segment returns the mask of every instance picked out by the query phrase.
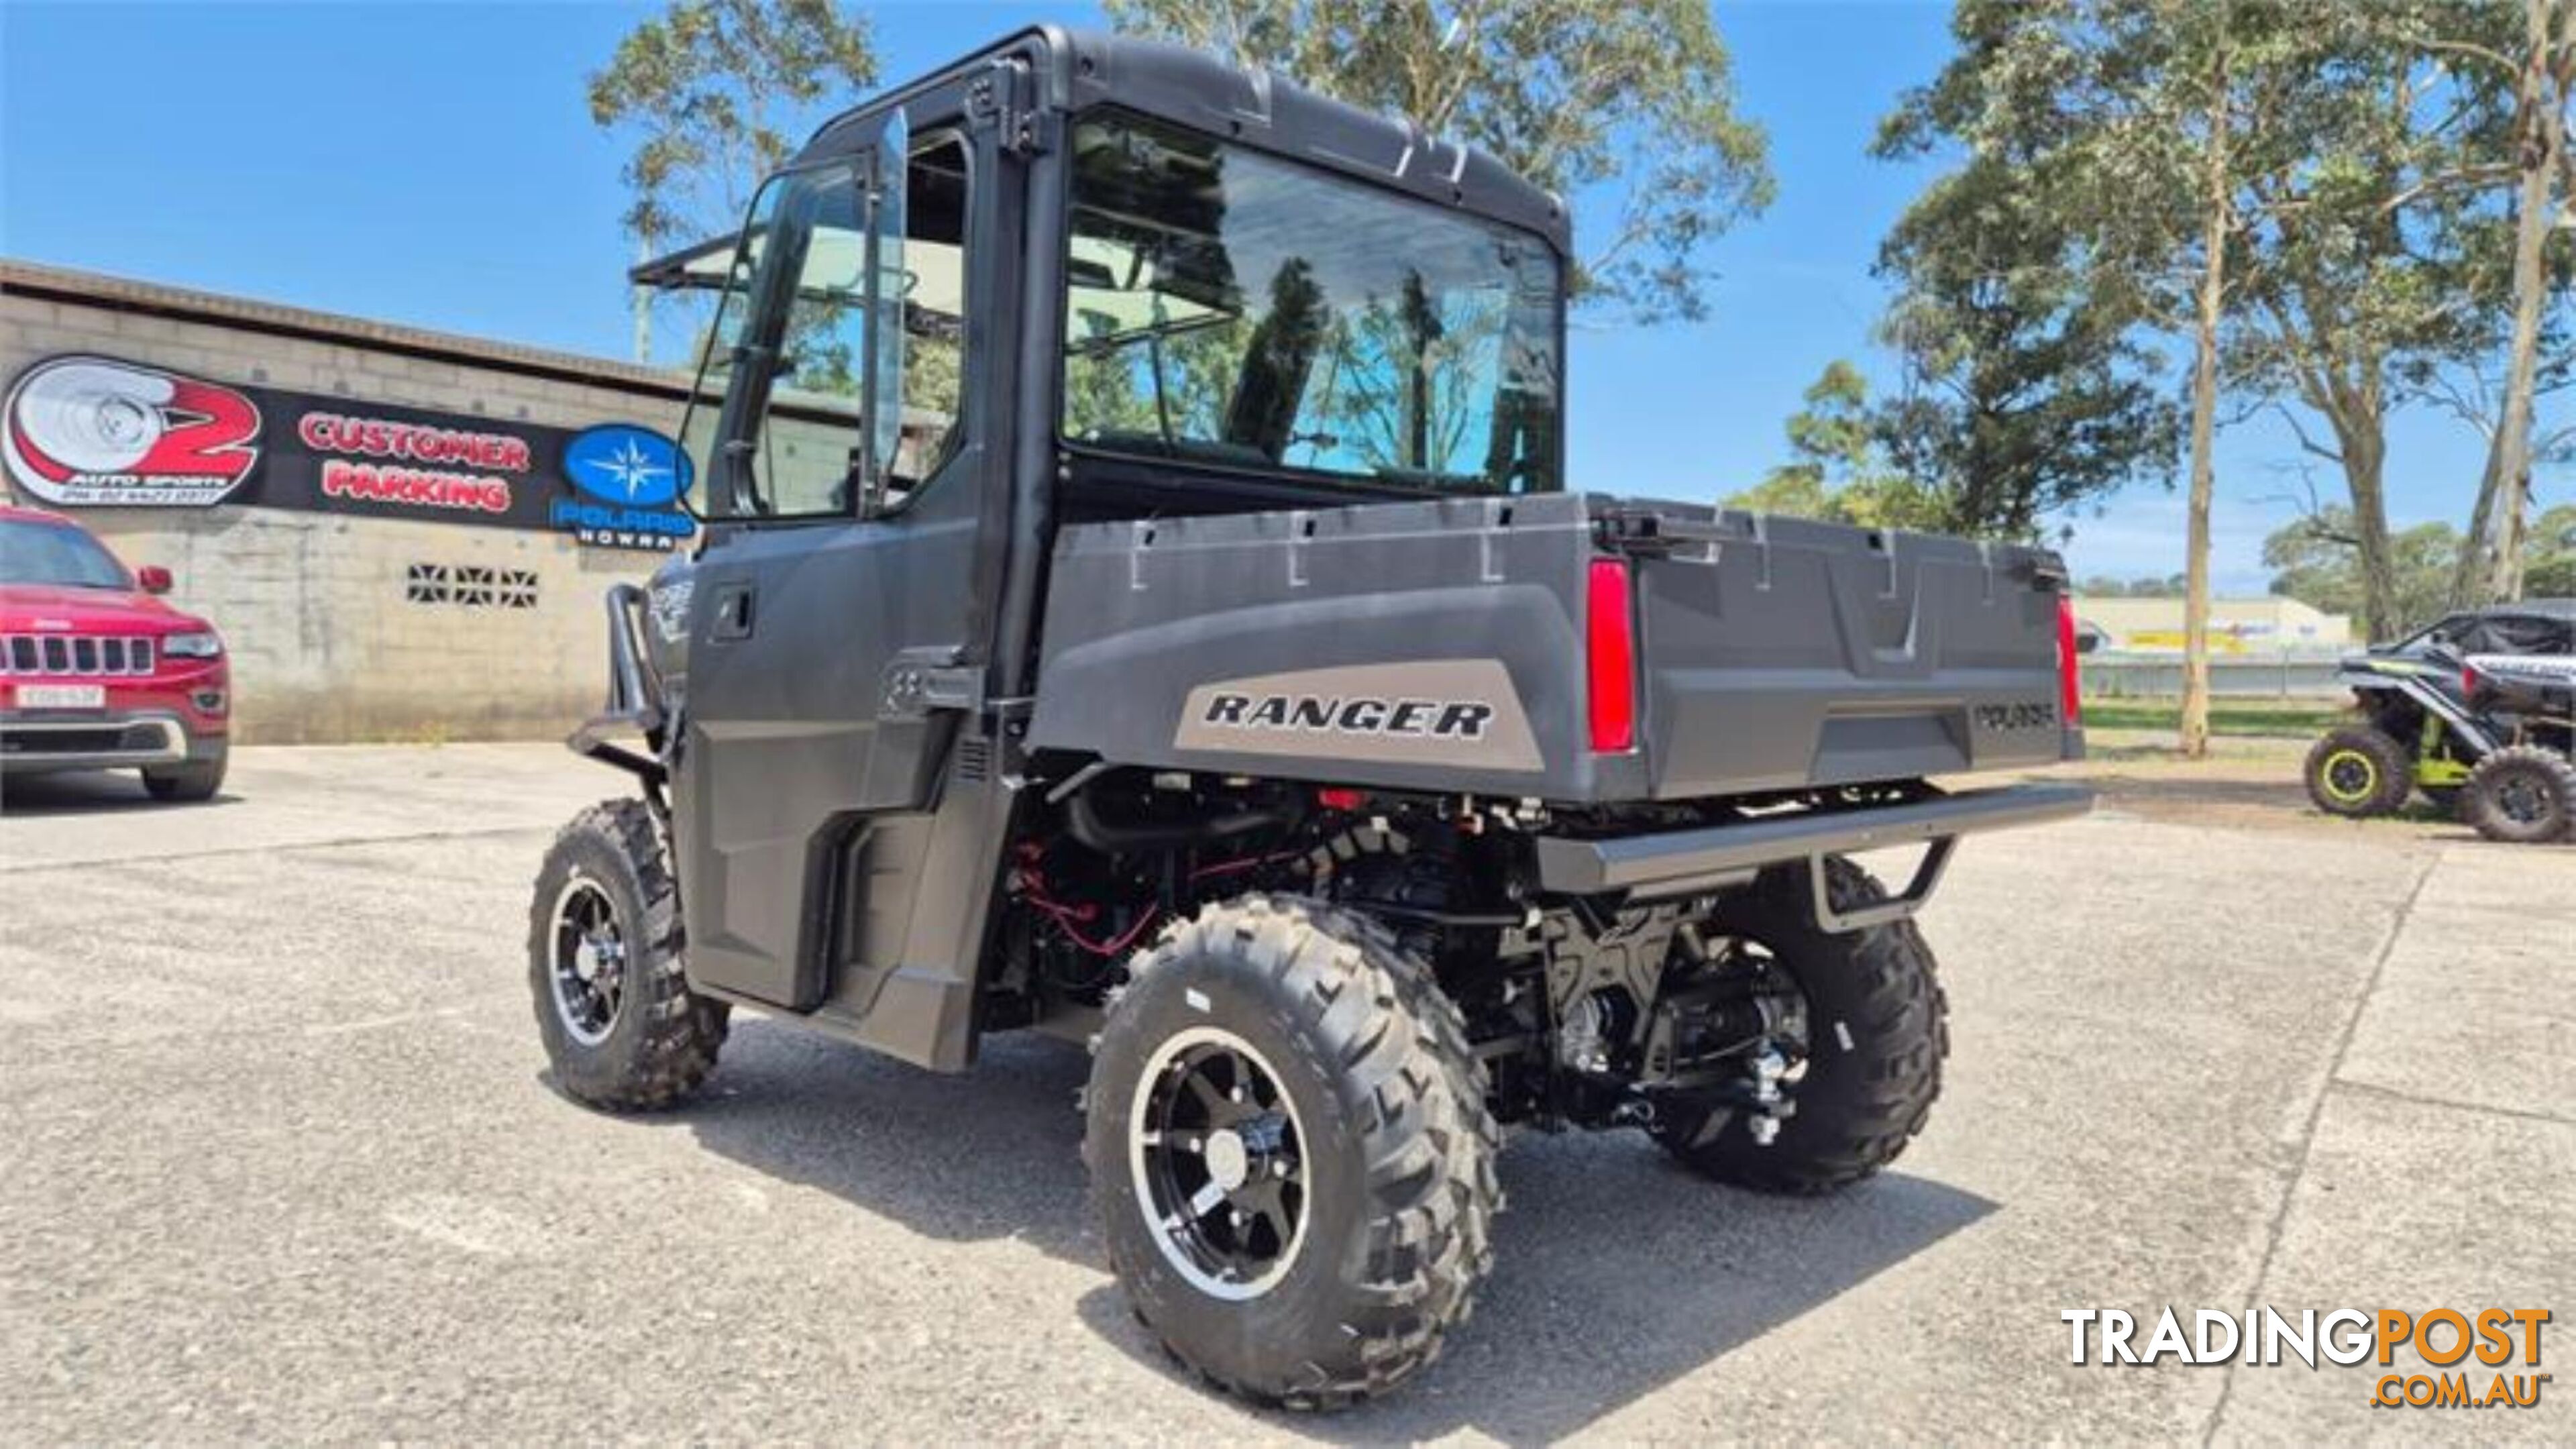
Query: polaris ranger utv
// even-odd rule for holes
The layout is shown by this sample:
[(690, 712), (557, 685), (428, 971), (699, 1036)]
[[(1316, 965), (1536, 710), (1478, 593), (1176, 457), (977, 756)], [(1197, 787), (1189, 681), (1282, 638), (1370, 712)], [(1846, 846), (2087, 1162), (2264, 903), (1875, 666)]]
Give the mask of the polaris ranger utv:
[[(1924, 1124), (1949, 1042), (1930, 952), (1911, 921), (1962, 834), (2080, 814), (2086, 791), (2037, 783), (1950, 793), (1932, 777), (2049, 765), (2081, 754), (2064, 568), (2049, 552), (1564, 492), (1560, 430), (1568, 226), (1563, 205), (1475, 152), (1190, 51), (1034, 29), (833, 120), (759, 193), (740, 238), (639, 269), (642, 279), (722, 289), (685, 437), (704, 529), (646, 588), (612, 589), (610, 707), (573, 744), (638, 776), (641, 797), (585, 811), (544, 860), (529, 935), (535, 1013), (562, 1090), (610, 1110), (664, 1107), (705, 1080), (738, 1004), (944, 1072), (970, 1067), (986, 1033), (1029, 1028), (1091, 1044), (1085, 1148), (1106, 1252), (1140, 1316), (1187, 1365), (1256, 1400), (1327, 1407), (1394, 1386), (1433, 1359), (1490, 1266), (1500, 1126), (1641, 1128), (1709, 1178), (1799, 1194), (1843, 1186), (1884, 1166)], [(1890, 893), (1844, 854), (1912, 844), (1922, 864)]]

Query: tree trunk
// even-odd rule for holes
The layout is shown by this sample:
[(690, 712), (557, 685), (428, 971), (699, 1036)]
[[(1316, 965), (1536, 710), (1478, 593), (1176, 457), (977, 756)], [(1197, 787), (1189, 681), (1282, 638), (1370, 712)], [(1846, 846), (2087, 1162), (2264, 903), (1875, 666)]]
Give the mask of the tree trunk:
[(2209, 657), (2211, 513), (2214, 494), (2214, 430), (2219, 381), (2218, 336), (2224, 299), (2226, 242), (2229, 224), (2227, 58), (2223, 36), (2214, 57), (2204, 161), (2203, 275), (2199, 286), (2196, 312), (2185, 602), (2185, 656), (2179, 744), (2185, 758), (2206, 758), (2209, 746), (2210, 681)]
[(2490, 435), (2490, 446), (2468, 528), (2461, 541), (2447, 594), (2448, 606), (2455, 610), (2473, 609), (2490, 601), (2486, 594), (2491, 567), (2488, 551), (2490, 527), (2499, 490), (2497, 469), (2500, 461), (2495, 437)]
[[(2483, 601), (2514, 599), (2521, 592), (2522, 527), (2530, 489), (2530, 442), (2540, 328), (2545, 302), (2544, 252), (2553, 216), (2552, 193), (2567, 139), (2567, 117), (2554, 105), (2548, 70), (2552, 47), (2549, 22), (2554, 0), (2526, 0), (2527, 39), (2517, 91), (2516, 161), (2523, 170), (2517, 192), (2517, 224), (2513, 274), (2514, 314), (2502, 413), (2487, 467), (2499, 493), (2484, 538), (2488, 552)], [(2567, 40), (2576, 43), (2576, 6), (2566, 6)]]
[[(634, 285), (631, 290), (634, 362), (640, 366), (649, 366), (651, 361), (651, 309), (653, 297), (652, 289), (642, 285)], [(640, 235), (637, 239), (638, 265), (652, 260), (651, 241)]]
[(2337, 419), (2344, 469), (2352, 501), (2363, 594), (2364, 623), (2370, 642), (2383, 642), (2396, 637), (2401, 621), (2397, 595), (2394, 558), (2386, 512), (2383, 477), (2385, 450), (2384, 419), (2379, 414), (2375, 405), (2359, 410), (2352, 420)]

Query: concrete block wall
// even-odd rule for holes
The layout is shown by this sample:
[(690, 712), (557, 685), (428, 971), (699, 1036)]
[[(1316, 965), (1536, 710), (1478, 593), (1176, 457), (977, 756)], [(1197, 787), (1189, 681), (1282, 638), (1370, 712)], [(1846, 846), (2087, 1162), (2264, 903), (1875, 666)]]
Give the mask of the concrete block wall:
[[(220, 504), (210, 508), (89, 508), (76, 513), (131, 565), (164, 564), (175, 576), (174, 604), (215, 621), (233, 653), (238, 740), (264, 742), (537, 738), (561, 734), (598, 706), (606, 678), (602, 592), (611, 582), (647, 576), (661, 555), (581, 546), (570, 535)], [(31, 295), (14, 286), (0, 292), (0, 380), (51, 354), (93, 352), (228, 381), (567, 428), (624, 420), (676, 432), (680, 405), (619, 363), (555, 357), (547, 371), (586, 364), (599, 374), (590, 384), (462, 355), (450, 359), (407, 355), (368, 345), (393, 329), (235, 302), (232, 310), (294, 318), (309, 333), (345, 322), (349, 337), (285, 336), (220, 315), (145, 315), (108, 296), (96, 304)], [(534, 574), (533, 607), (412, 602), (407, 585), (414, 564)]]

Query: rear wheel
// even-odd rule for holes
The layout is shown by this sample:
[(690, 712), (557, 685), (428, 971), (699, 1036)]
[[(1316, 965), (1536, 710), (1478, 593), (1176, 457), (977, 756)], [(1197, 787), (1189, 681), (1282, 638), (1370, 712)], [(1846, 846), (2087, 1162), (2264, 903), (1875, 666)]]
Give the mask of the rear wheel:
[(2371, 726), (2346, 726), (2330, 732), (2312, 748), (2305, 765), (2305, 783), (2312, 802), (2323, 812), (2347, 818), (2366, 818), (2396, 813), (2404, 805), (2412, 791), (2412, 760), (2405, 746), (2387, 733)]
[[(1766, 1145), (1750, 1112), (1713, 1097), (1685, 1101), (1660, 1116), (1654, 1134), (1682, 1163), (1717, 1181), (1767, 1191), (1806, 1195), (1830, 1191), (1871, 1176), (1898, 1157), (1924, 1124), (1941, 1088), (1942, 1062), (1948, 1051), (1945, 998), (1936, 981), (1932, 954), (1910, 919), (1852, 932), (1831, 934), (1816, 924), (1805, 869), (1769, 873), (1759, 888), (1723, 903), (1702, 926), (1707, 933), (1731, 938), (1768, 960), (1804, 996), (1804, 1045), (1795, 1044), (1779, 1089), (1791, 1108)], [(1829, 895), (1837, 910), (1854, 910), (1886, 899), (1880, 883), (1857, 865), (1838, 859), (1827, 862)]]
[(2497, 751), (2472, 770), (2465, 800), (2465, 819), (2487, 839), (2513, 843), (2538, 843), (2559, 840), (2576, 828), (2576, 762), (2547, 748), (2525, 745)]
[(728, 1007), (689, 991), (683, 971), (684, 936), (677, 893), (654, 819), (642, 802), (622, 799), (585, 809), (560, 832), (540, 871), (530, 917), (530, 980), (538, 1026), (559, 1087), (584, 1103), (612, 1110), (646, 1110), (669, 1106), (696, 1090), (711, 1072), (728, 1028)]
[(1332, 1408), (1393, 1387), (1434, 1360), (1491, 1265), (1490, 1221), (1502, 1204), (1493, 1166), (1499, 1133), (1485, 1106), (1484, 1072), (1466, 1043), (1462, 1019), (1420, 962), (1374, 921), (1308, 899), (1254, 895), (1207, 907), (1138, 959), (1098, 1038), (1087, 1097), (1086, 1156), (1108, 1255), (1139, 1316), (1175, 1357), (1217, 1385), (1256, 1400), (1301, 1408)]

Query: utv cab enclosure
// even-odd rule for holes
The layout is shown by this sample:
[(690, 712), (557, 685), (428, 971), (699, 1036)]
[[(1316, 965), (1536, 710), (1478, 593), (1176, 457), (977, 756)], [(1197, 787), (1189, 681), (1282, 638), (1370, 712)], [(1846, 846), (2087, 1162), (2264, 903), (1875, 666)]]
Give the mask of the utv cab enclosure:
[[(1912, 920), (1961, 834), (2081, 813), (2082, 789), (2041, 783), (1951, 792), (1933, 779), (2079, 757), (2065, 570), (2050, 552), (1565, 491), (1560, 475), (1568, 221), (1562, 204), (1474, 151), (1181, 48), (1032, 29), (833, 121), (758, 194), (741, 236), (640, 268), (643, 281), (712, 289), (713, 333), (683, 431), (704, 528), (645, 588), (612, 589), (610, 707), (573, 744), (640, 777), (642, 798), (598, 806), (566, 828), (544, 864), (530, 923), (535, 1011), (562, 1088), (611, 1109), (665, 1106), (703, 1081), (738, 1004), (943, 1071), (968, 1067), (985, 1032), (1032, 1027), (1091, 1044), (1086, 1146), (1107, 1253), (1145, 1322), (1192, 1367), (1258, 1400), (1327, 1407), (1396, 1384), (1433, 1358), (1489, 1266), (1499, 1124), (1641, 1128), (1711, 1178), (1806, 1193), (1875, 1172), (1923, 1125), (1948, 1041), (1930, 955)], [(1842, 856), (1908, 844), (1922, 863), (1891, 893)]]

